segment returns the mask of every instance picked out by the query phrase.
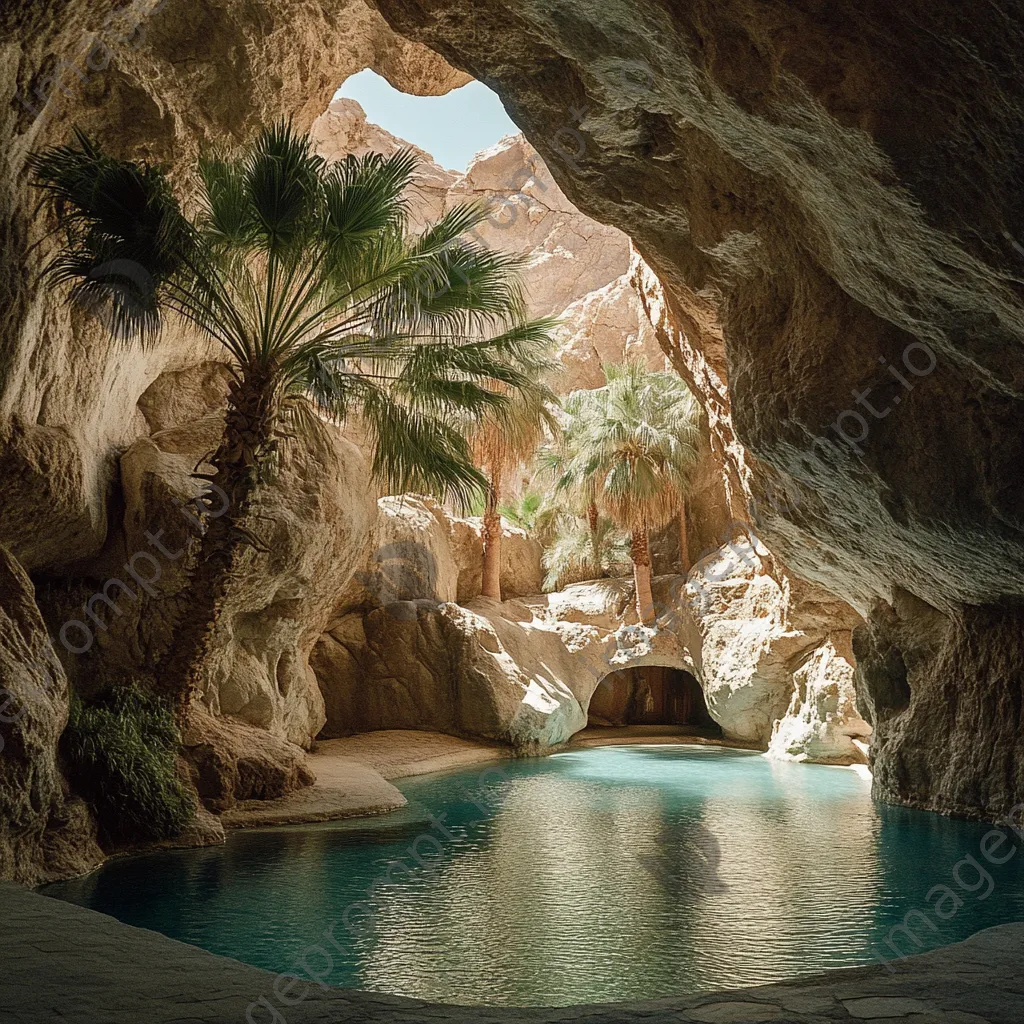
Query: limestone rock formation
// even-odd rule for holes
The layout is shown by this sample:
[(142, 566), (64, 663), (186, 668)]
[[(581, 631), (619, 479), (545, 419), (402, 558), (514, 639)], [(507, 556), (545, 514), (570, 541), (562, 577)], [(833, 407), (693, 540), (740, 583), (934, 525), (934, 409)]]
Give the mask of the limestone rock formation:
[[(212, 648), (203, 701), (214, 713), (232, 716), (305, 747), (323, 724), (323, 702), (307, 662), (309, 652), (327, 623), (337, 594), (349, 583), (364, 549), (376, 510), (367, 462), (335, 429), (325, 427), (323, 434), (286, 447), (275, 485), (262, 490), (254, 528), (268, 550), (250, 555), (247, 571), (239, 576), (229, 596)], [(148, 535), (165, 530), (164, 546), (170, 554), (182, 552), (189, 526), (181, 511), (198, 491), (191, 472), (216, 445), (223, 423), (216, 411), (201, 420), (161, 431), (134, 444), (121, 459), (125, 499), (125, 551), (153, 552)], [(173, 559), (161, 552), (157, 556), (162, 576), (148, 600), (134, 606), (145, 610), (143, 667), (159, 663), (181, 602), (188, 600), (180, 570), (183, 556)]]
[(480, 598), (481, 528), (479, 520), (455, 518), (429, 498), (406, 495), (382, 498), (363, 570), (355, 574), (359, 584), (340, 593), (331, 624), (316, 646), (310, 661), (324, 697), (327, 721), (321, 736), (329, 738), (361, 731), (395, 728), (427, 729), (500, 741), (524, 752), (540, 753), (560, 744), (585, 725), (588, 702), (602, 679), (617, 669), (653, 664), (694, 670), (688, 646), (701, 640), (683, 604), (683, 577), (658, 578), (654, 594), (665, 614), (655, 629), (638, 625), (631, 581), (614, 579), (580, 584), (552, 594), (540, 594), (540, 545), (515, 528), (503, 527), (502, 589), (511, 599), (501, 603)]
[(866, 742), (872, 730), (856, 709), (850, 636), (857, 617), (819, 589), (789, 579), (755, 537), (737, 536), (731, 543), (698, 562), (685, 585), (691, 613), (702, 638), (693, 648), (710, 712), (726, 736), (766, 747), (770, 757), (840, 764), (865, 763), (865, 753), (854, 741)]
[(867, 762), (866, 748), (872, 731), (857, 710), (852, 658), (839, 653), (830, 639), (813, 651), (793, 673), (794, 691), (784, 718), (775, 722), (768, 748), (768, 757), (780, 760), (807, 761), (830, 764), (862, 764)]
[[(921, 667), (906, 728), (893, 724), (874, 754), (875, 792), (881, 797), (941, 807), (950, 799), (944, 766), (956, 762), (968, 775), (956, 783), (965, 807), (989, 786), (988, 766), (971, 751), (998, 741), (1006, 706), (1019, 733), (1024, 650), (1004, 653), (1018, 680), (1009, 690), (980, 679), (988, 650), (1001, 648), (1006, 609), (1024, 595), (1024, 438), (1022, 257), (1024, 198), (1016, 185), (1024, 158), (1024, 88), (1020, 60), (1024, 28), (1003, 6), (966, 9), (954, 3), (866, 6), (845, 0), (828, 7), (735, 2), (681, 6), (660, 0), (563, 5), (556, 20), (544, 2), (376, 0), (393, 27), (494, 86), (569, 198), (588, 214), (626, 230), (666, 289), (661, 345), (701, 396), (740, 512), (756, 509), (766, 543), (794, 573), (840, 596), (873, 621), (863, 645), (869, 650), (905, 592), (958, 621), (993, 630), (971, 654), (961, 645), (956, 666), (990, 699), (991, 719), (979, 724), (969, 703), (945, 701), (930, 636), (903, 630), (901, 658)], [(921, 717), (935, 721), (928, 742), (914, 723)], [(902, 767), (904, 754), (921, 767), (912, 776)]]
[(96, 828), (83, 802), (68, 795), (57, 760), (57, 742), (68, 718), (68, 681), (50, 646), (46, 627), (36, 606), (31, 582), (22, 568), (5, 548), (0, 547), (0, 879), (12, 879), (31, 886), (86, 871), (104, 859), (96, 841)]
[(945, 615), (907, 592), (897, 592), (893, 604), (876, 607), (868, 626), (854, 634), (859, 702), (875, 729), (872, 741), (872, 766), (878, 790), (896, 794), (913, 806), (959, 815), (998, 819), (1020, 803), (1024, 781), (1024, 740), (1019, 724), (1021, 701), (1021, 673), (1018, 660), (1024, 621), (1021, 607), (1013, 602), (1000, 607), (965, 608), (955, 616)]
[(422, 599), (392, 603), (367, 614), (348, 616), (321, 640), (312, 661), (328, 703), (327, 738), (355, 731), (396, 728), (420, 728), (497, 741), (525, 753), (542, 753), (565, 741), (586, 723), (582, 702), (588, 698), (573, 659), (556, 632), (535, 626), (529, 611), (513, 602), (499, 603), (480, 598), (466, 607)]
[[(403, 496), (380, 499), (373, 553), (361, 573), (362, 589), (343, 593), (330, 626), (313, 651), (311, 662), (326, 704), (325, 738), (388, 728), (420, 728), (496, 740), (535, 754), (559, 745), (585, 724), (590, 700), (602, 681), (618, 670), (653, 665), (687, 670), (701, 681), (710, 714), (729, 739), (761, 747), (774, 757), (840, 764), (864, 763), (862, 743), (872, 732), (855, 709), (850, 631), (857, 618), (848, 607), (813, 586), (788, 579), (764, 548), (739, 540), (699, 562), (689, 576), (661, 576), (653, 584), (658, 619), (652, 627), (638, 623), (631, 579), (610, 579), (580, 583), (550, 594), (535, 593), (502, 603), (479, 599), (478, 570), (475, 588), (466, 588), (467, 565), (480, 566), (479, 528), (467, 561), (465, 541), (471, 522), (453, 517), (427, 498)], [(529, 541), (533, 576), (539, 578), (539, 547)], [(505, 570), (502, 586), (524, 579)]]

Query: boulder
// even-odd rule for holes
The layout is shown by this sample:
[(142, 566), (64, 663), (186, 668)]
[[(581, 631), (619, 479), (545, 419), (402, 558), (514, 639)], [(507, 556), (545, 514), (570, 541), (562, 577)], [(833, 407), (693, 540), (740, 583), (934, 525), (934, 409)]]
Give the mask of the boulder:
[(580, 680), (577, 664), (557, 633), (536, 622), (524, 606), (479, 599), (467, 606), (423, 600), (395, 602), (364, 615), (349, 616), (319, 641), (312, 662), (327, 702), (328, 720), (324, 738), (380, 729), (422, 729), (493, 740), (524, 753), (542, 753), (561, 744), (586, 723), (582, 704), (589, 696), (585, 681)]
[(629, 584), (616, 580), (577, 585), (559, 593), (499, 602), (477, 597), (464, 606), (427, 599), (396, 601), (366, 612), (354, 611), (337, 620), (316, 646), (311, 661), (325, 699), (327, 720), (323, 738), (391, 728), (425, 729), (503, 742), (522, 752), (539, 753), (556, 747), (585, 725), (588, 702), (602, 680), (619, 669), (657, 665), (694, 670), (684, 638), (697, 635), (690, 622), (670, 611), (682, 588), (681, 577), (655, 580), (655, 596), (667, 613), (657, 627), (638, 626)]
[(857, 710), (852, 664), (851, 629), (857, 617), (840, 602), (816, 588), (792, 581), (755, 536), (742, 535), (695, 565), (685, 586), (690, 609), (701, 639), (693, 651), (711, 715), (721, 726), (726, 737), (762, 746), (770, 757), (836, 764), (865, 763), (863, 745), (872, 731)]
[[(191, 779), (206, 809), (219, 813), (229, 810), (237, 803), (253, 800), (273, 800), (313, 784), (315, 778), (300, 747), (230, 717), (213, 715), (200, 706), (190, 710), (182, 731), (183, 749), (189, 764)], [(201, 815), (200, 822), (205, 825), (208, 819)]]

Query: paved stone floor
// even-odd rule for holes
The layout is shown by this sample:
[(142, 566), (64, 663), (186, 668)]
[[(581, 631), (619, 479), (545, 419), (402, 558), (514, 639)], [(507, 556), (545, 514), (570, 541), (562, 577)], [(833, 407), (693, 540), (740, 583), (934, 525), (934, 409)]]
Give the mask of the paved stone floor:
[(1024, 922), (982, 931), (964, 943), (901, 962), (891, 975), (881, 965), (831, 973), (791, 983), (691, 997), (638, 1003), (553, 1009), (498, 1009), (447, 1007), (406, 999), (300, 984), (146, 931), (126, 926), (109, 917), (0, 882), (0, 1023), (37, 1024), (72, 1021), (78, 1024), (246, 1024), (306, 1024), (350, 1021), (371, 1024), (549, 1024), (578, 1021), (588, 1024), (694, 1022), (706, 1024), (822, 1024), (837, 1021), (888, 1024), (1023, 1024), (1024, 1014)]

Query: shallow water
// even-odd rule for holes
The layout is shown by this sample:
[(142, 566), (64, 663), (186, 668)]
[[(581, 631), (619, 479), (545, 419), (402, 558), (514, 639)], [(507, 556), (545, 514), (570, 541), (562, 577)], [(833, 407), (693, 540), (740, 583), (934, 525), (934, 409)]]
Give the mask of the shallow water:
[[(907, 953), (955, 942), (989, 925), (1024, 919), (1024, 856), (1016, 853), (1001, 867), (983, 859), (980, 842), (990, 827), (871, 803), (868, 783), (851, 770), (773, 762), (748, 752), (706, 747), (638, 746), (595, 749), (405, 780), (400, 785), (411, 807), (380, 819), (234, 834), (222, 848), (156, 854), (114, 862), (86, 878), (48, 887), (45, 892), (274, 972), (313, 973), (332, 983), (446, 1002), (518, 1005), (554, 1005), (654, 997), (768, 982), (825, 969), (896, 959), (885, 939), (910, 911), (919, 945), (897, 932), (897, 946)], [(958, 896), (934, 911), (941, 884)], [(1017, 847), (1008, 841), (995, 855), (1003, 858)], [(963, 859), (971, 856), (991, 882)]]

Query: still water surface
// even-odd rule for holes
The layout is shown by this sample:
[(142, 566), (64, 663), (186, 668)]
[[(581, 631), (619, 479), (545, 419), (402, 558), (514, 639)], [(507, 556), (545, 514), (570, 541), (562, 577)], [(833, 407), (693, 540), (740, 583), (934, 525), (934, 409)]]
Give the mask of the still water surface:
[[(925, 910), (931, 923), (915, 928), (924, 949), (955, 942), (989, 925), (1024, 919), (1024, 854), (994, 867), (978, 851), (987, 826), (871, 803), (868, 783), (850, 770), (772, 762), (747, 752), (705, 747), (637, 746), (595, 749), (406, 780), (400, 784), (411, 806), (381, 819), (233, 834), (221, 848), (156, 854), (118, 861), (83, 879), (48, 887), (45, 892), (271, 971), (291, 971), (308, 947), (324, 944), (331, 954), (330, 983), (447, 1002), (517, 1005), (554, 1005), (654, 997), (768, 982), (829, 968), (872, 963), (876, 952), (894, 957), (885, 937), (913, 909)], [(946, 922), (935, 916), (925, 895), (936, 885), (949, 885), (963, 902)], [(329, 970), (323, 955), (311, 954), (306, 965), (317, 974)], [(953, 870), (968, 855), (989, 872), (991, 886), (969, 863)], [(322, 938), (331, 927), (337, 947)]]

